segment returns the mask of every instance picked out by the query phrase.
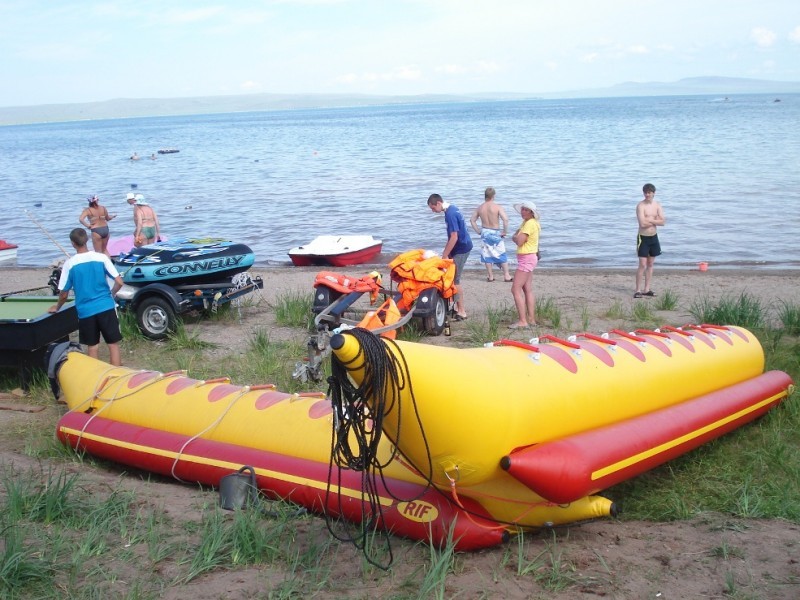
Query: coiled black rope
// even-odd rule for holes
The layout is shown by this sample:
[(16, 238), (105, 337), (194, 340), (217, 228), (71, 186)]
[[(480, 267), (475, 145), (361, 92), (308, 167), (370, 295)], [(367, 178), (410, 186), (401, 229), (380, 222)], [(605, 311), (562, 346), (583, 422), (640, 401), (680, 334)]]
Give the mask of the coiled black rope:
[[(420, 417), (407, 363), (398, 345), (392, 340), (381, 338), (366, 329), (354, 328), (345, 333), (357, 337), (360, 350), (350, 363), (344, 363), (332, 354), (332, 374), (328, 379), (329, 386), (328, 393), (333, 405), (334, 422), (332, 430), (331, 453), (326, 494), (326, 506), (331, 506), (331, 494), (337, 503), (334, 513), (356, 522), (351, 505), (348, 511), (345, 503), (359, 502), (340, 493), (342, 470), (349, 470), (361, 472), (360, 527), (356, 524), (332, 520), (330, 512), (325, 511), (326, 523), (331, 534), (341, 541), (354, 543), (363, 553), (368, 562), (385, 570), (392, 565), (392, 554), (389, 534), (383, 523), (379, 482), (392, 499), (403, 502), (410, 502), (422, 496), (430, 489), (434, 489), (449, 503), (454, 503), (454, 499), (434, 484), (431, 454)], [(402, 413), (400, 403), (405, 390), (412, 404), (417, 426), (424, 445), (427, 465), (421, 466), (406, 456), (402, 457), (426, 482), (426, 486), (412, 498), (401, 498), (393, 493), (383, 475), (383, 469), (396, 458), (399, 452), (397, 446), (402, 437), (400, 417)], [(484, 512), (479, 513), (457, 503), (459, 510), (478, 518), (513, 527), (520, 527), (517, 523), (491, 517)], [(389, 561), (380, 563), (370, 554), (379, 552), (378, 544), (370, 543), (373, 535), (380, 535), (384, 541)], [(382, 435), (386, 435), (392, 442), (390, 455), (382, 464), (377, 455)], [(364, 369), (361, 386), (355, 386), (350, 378), (348, 369), (353, 363)], [(384, 417), (397, 409), (397, 429), (387, 432), (384, 428)], [(334, 529), (335, 524), (344, 530), (351, 529), (352, 534), (338, 533)]]
[[(334, 493), (338, 502), (337, 514), (346, 514), (342, 502), (342, 495), (338, 493), (343, 469), (361, 472), (361, 522), (358, 532), (341, 534), (334, 531), (333, 524), (326, 514), (327, 526), (336, 539), (353, 543), (362, 551), (369, 563), (387, 570), (393, 561), (388, 531), (382, 526), (383, 518), (380, 497), (380, 484), (395, 500), (410, 501), (424, 494), (427, 488), (413, 498), (398, 498), (392, 493), (383, 476), (383, 469), (397, 457), (397, 442), (401, 433), (400, 406), (401, 395), (407, 387), (413, 396), (407, 366), (396, 344), (389, 340), (385, 340), (362, 328), (354, 328), (345, 334), (355, 336), (359, 343), (359, 352), (351, 363), (363, 365), (364, 372), (361, 385), (355, 386), (349, 376), (348, 365), (332, 355), (332, 375), (328, 379), (329, 387), (328, 394), (332, 401), (334, 418), (326, 502), (330, 501), (330, 494)], [(397, 429), (387, 434), (393, 441), (391, 455), (381, 462), (378, 452), (384, 431), (384, 418), (397, 409)], [(388, 560), (381, 563), (367, 552), (380, 551), (370, 538), (375, 532), (383, 538)], [(395, 352), (391, 351), (387, 344), (393, 344)], [(432, 469), (429, 452), (429, 474)]]

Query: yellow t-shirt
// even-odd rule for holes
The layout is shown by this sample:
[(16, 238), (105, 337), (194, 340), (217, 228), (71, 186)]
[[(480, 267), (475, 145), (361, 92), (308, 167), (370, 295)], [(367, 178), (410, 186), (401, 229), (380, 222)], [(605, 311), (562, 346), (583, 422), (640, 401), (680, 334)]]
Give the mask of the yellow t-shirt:
[(538, 252), (539, 237), (541, 226), (537, 219), (531, 218), (523, 222), (522, 226), (519, 228), (518, 233), (523, 233), (528, 235), (526, 242), (522, 246), (518, 246), (517, 250), (517, 254), (530, 254)]

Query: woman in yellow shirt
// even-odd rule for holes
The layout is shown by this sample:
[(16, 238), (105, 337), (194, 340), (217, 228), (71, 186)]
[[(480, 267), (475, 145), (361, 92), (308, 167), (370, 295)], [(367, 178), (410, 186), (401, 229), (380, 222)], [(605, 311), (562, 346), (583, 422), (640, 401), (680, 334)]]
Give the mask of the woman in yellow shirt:
[(508, 326), (511, 330), (536, 325), (535, 316), (535, 296), (532, 288), (533, 272), (538, 263), (538, 253), (540, 229), (539, 216), (534, 203), (530, 201), (525, 201), (513, 206), (523, 216), (523, 223), (512, 237), (513, 242), (517, 245), (517, 269), (515, 273), (511, 291), (519, 316), (519, 321)]

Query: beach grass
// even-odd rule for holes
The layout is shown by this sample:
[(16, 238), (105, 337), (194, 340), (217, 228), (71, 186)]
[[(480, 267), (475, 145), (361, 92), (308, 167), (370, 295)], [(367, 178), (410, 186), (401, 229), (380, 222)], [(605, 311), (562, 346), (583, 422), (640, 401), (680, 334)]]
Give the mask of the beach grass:
[(663, 311), (671, 311), (677, 308), (679, 301), (678, 295), (670, 289), (665, 289), (656, 299), (654, 306), (656, 310)]
[(704, 296), (693, 301), (689, 307), (689, 311), (698, 323), (708, 323), (734, 325), (748, 328), (759, 329), (763, 328), (767, 323), (768, 308), (757, 297), (742, 291), (738, 296), (726, 295), (717, 301), (708, 296)]
[(309, 330), (313, 324), (312, 305), (312, 295), (306, 290), (291, 290), (279, 294), (272, 305), (278, 325), (290, 327), (303, 327)]
[(785, 300), (781, 300), (779, 304), (778, 314), (782, 327), (786, 334), (794, 336), (800, 335), (800, 304), (789, 302)]
[[(321, 590), (344, 597), (352, 590), (346, 587), (384, 585), (394, 598), (448, 598), (447, 582), (460, 574), (461, 562), (451, 540), (442, 548), (395, 539), (403, 560), (416, 565), (401, 578), (391, 569), (384, 571), (365, 561), (352, 560), (354, 553), (328, 535), (322, 519), (299, 512), (293, 505), (274, 500), (267, 510), (222, 511), (213, 492), (206, 493), (189, 522), (172, 516), (160, 506), (142, 503), (123, 484), (130, 476), (123, 475), (116, 486), (90, 485), (92, 471), (111, 469), (103, 461), (83, 457), (58, 443), (52, 434), (58, 414), (54, 410), (49, 428), (19, 426), (14, 435), (25, 441), (25, 454), (38, 460), (25, 470), (6, 465), (0, 469), (0, 596), (12, 599), (121, 597), (146, 600), (160, 598), (170, 589), (201, 581), (207, 573), (263, 568), (263, 598), (312, 597)], [(800, 523), (800, 395), (795, 394), (759, 420), (646, 473), (602, 492), (619, 504), (621, 520), (675, 521), (692, 518), (712, 522), (712, 514)], [(124, 352), (135, 351), (141, 366), (166, 371), (180, 364), (190, 364), (192, 377), (213, 377), (224, 371), (239, 382), (270, 382), (287, 391), (309, 390), (291, 378), (291, 365), (305, 350), (303, 343), (274, 339), (266, 327), (253, 332), (243, 352), (228, 354), (214, 344), (197, 344), (192, 333), (177, 334), (180, 341), (151, 342), (133, 336), (122, 343)], [(786, 302), (777, 307), (778, 318), (770, 319), (772, 309), (744, 295), (702, 300), (692, 306), (699, 323), (735, 324), (730, 319), (760, 324), (753, 329), (764, 349), (767, 368), (780, 368), (800, 382), (800, 341), (797, 330), (797, 305)], [(561, 548), (570, 528), (522, 532), (500, 553), (487, 582), (487, 597), (491, 597), (492, 579), (514, 578), (519, 585), (532, 581), (547, 593), (573, 589), (577, 594), (588, 586)], [(463, 343), (471, 345), (503, 337), (502, 328), (514, 309), (506, 304), (488, 310), (486, 319), (469, 318)], [(282, 301), (285, 321), (304, 334), (309, 324), (310, 303), (290, 293)], [(650, 310), (637, 315), (615, 302), (608, 311), (625, 320), (626, 329), (645, 319), (651, 323), (654, 304), (641, 303)], [(52, 397), (45, 377), (35, 377), (29, 403), (52, 407)], [(564, 317), (553, 301), (544, 298), (542, 316), (554, 328)], [(738, 557), (736, 546), (721, 545), (708, 550), (717, 557)], [(337, 577), (345, 551), (351, 558), (347, 580)], [(725, 588), (734, 594), (741, 588), (733, 577), (725, 579)], [(407, 327), (400, 335), (414, 339), (418, 333)]]

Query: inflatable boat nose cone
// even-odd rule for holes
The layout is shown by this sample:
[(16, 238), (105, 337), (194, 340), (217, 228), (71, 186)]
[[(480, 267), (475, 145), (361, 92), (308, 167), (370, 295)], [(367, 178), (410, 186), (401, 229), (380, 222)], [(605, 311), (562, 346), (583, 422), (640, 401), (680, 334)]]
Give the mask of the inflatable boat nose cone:
[(329, 343), (331, 348), (334, 350), (338, 350), (342, 348), (345, 342), (344, 335), (340, 334), (336, 334), (331, 338)]

